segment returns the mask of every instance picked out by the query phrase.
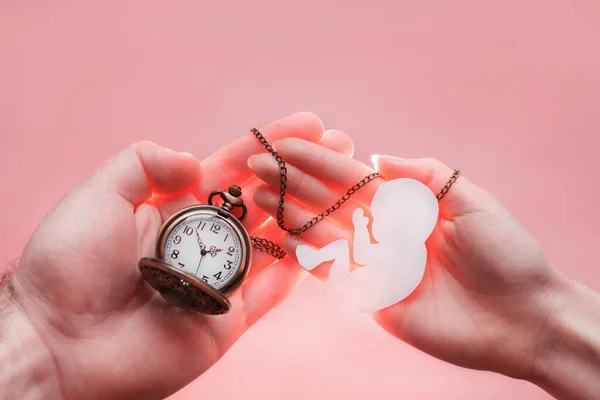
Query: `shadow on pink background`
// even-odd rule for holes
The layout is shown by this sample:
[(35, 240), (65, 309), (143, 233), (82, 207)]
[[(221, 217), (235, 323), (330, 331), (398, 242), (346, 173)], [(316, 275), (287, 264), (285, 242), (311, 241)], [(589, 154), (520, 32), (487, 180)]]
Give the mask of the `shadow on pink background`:
[[(281, 2), (253, 1), (225, 7), (209, 1), (95, 1), (1, 1), (0, 6), (0, 160), (3, 217), (0, 256), (5, 263), (17, 257), (37, 224), (62, 196), (118, 150), (142, 138), (202, 158), (252, 127), (297, 111), (313, 111), (322, 118), (327, 128), (343, 129), (355, 139), (357, 159), (368, 161), (371, 153), (391, 153), (404, 157), (434, 156), (461, 170), (473, 181), (494, 193), (547, 249), (555, 264), (574, 279), (600, 291), (600, 276), (596, 260), (600, 245), (597, 173), (600, 169), (598, 150), (600, 131), (600, 4), (596, 1), (495, 1)], [(342, 314), (328, 304), (324, 286), (309, 278), (290, 299), (257, 324), (216, 366), (172, 398), (177, 400), (202, 398), (289, 399), (545, 399), (550, 397), (531, 385), (484, 372), (467, 371), (438, 361), (392, 338), (367, 317)]]

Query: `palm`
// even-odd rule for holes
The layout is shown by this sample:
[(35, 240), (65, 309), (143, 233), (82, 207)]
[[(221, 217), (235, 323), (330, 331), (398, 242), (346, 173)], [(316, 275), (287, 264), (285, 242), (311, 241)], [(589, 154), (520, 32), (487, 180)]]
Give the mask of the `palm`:
[[(200, 165), (191, 157), (168, 151), (151, 144), (141, 144), (122, 153), (63, 200), (44, 221), (30, 240), (14, 280), (22, 307), (53, 354), (65, 397), (92, 398), (162, 398), (182, 387), (210, 367), (246, 329), (285, 297), (301, 275), (301, 270), (292, 267), (286, 259), (267, 269), (275, 261), (265, 254), (255, 254), (251, 272), (246, 283), (231, 296), (232, 311), (226, 315), (211, 317), (172, 308), (142, 280), (136, 265), (141, 257), (154, 255), (157, 230), (168, 216), (185, 206), (205, 201), (207, 193), (237, 182), (250, 189), (244, 193), (249, 209), (249, 217), (244, 221), (248, 231), (261, 236), (275, 236), (278, 227), (266, 222), (268, 216), (251, 203), (253, 182), (245, 160), (262, 149), (249, 135), (223, 148)], [(265, 127), (263, 133), (272, 140), (294, 135), (332, 148), (339, 147), (341, 138), (324, 138), (321, 122), (312, 115), (298, 114)], [(223, 176), (223, 168), (234, 172)], [(154, 197), (147, 201), (153, 191)]]
[[(427, 268), (422, 282), (408, 298), (375, 314), (377, 321), (388, 331), (424, 351), (450, 362), (469, 367), (487, 369), (494, 367), (483, 357), (503, 361), (520, 355), (507, 353), (501, 348), (489, 348), (497, 337), (514, 337), (521, 341), (509, 348), (533, 351), (534, 343), (526, 342), (500, 330), (525, 317), (525, 306), (529, 316), (532, 305), (543, 298), (545, 285), (553, 273), (541, 248), (490, 195), (461, 178), (440, 203), (440, 218), (427, 243), (428, 251)], [(278, 151), (288, 162), (288, 193), (296, 199), (289, 199), (286, 208), (292, 225), (297, 225), (331, 204), (349, 187), (373, 171), (357, 161), (337, 155), (309, 144), (289, 139), (280, 143)], [(299, 238), (289, 238), (284, 242), (291, 253), (299, 243), (321, 248), (338, 238), (352, 242), (353, 228), (350, 215), (356, 207), (367, 208), (378, 185), (376, 181), (356, 193), (347, 204)], [(452, 170), (435, 160), (386, 160), (378, 163), (381, 174), (388, 179), (407, 177), (421, 181), (436, 193), (452, 174)], [(277, 184), (277, 167), (262, 156), (254, 162), (253, 171), (269, 185), (258, 189), (257, 204), (272, 215), (276, 215), (277, 193), (272, 190)], [(542, 329), (546, 315), (519, 325), (527, 329)], [(329, 265), (325, 264), (311, 271), (320, 277), (326, 278)], [(524, 376), (529, 371), (503, 371), (507, 374)]]

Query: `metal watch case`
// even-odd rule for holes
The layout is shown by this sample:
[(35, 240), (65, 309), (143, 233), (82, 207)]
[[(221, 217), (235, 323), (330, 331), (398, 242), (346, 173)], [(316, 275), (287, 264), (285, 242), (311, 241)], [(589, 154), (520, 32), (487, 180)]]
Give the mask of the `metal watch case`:
[[(160, 293), (164, 299), (177, 307), (196, 311), (204, 314), (217, 315), (227, 313), (231, 308), (231, 302), (225, 297), (239, 287), (247, 275), (251, 261), (251, 248), (249, 235), (241, 221), (245, 215), (247, 210), (241, 199), (241, 189), (237, 186), (231, 186), (227, 192), (217, 191), (212, 192), (209, 197), (209, 205), (196, 205), (182, 209), (168, 219), (160, 228), (156, 248), (156, 257), (145, 257), (139, 260), (138, 266), (141, 274), (148, 284)], [(239, 270), (227, 285), (219, 289), (214, 288), (194, 275), (169, 264), (165, 260), (164, 250), (165, 242), (173, 228), (186, 219), (197, 214), (220, 218), (234, 229), (241, 239), (242, 257)], [(212, 198), (218, 194), (223, 200), (223, 206), (212, 205)], [(236, 207), (242, 208), (242, 216), (236, 217), (231, 211)]]

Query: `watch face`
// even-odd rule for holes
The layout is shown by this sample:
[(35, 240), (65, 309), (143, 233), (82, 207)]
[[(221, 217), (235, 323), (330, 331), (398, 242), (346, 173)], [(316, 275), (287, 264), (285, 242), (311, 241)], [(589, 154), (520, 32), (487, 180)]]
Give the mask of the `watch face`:
[(222, 289), (236, 279), (245, 261), (244, 252), (244, 241), (240, 236), (237, 229), (227, 220), (215, 213), (207, 212), (192, 212), (187, 216), (177, 219), (172, 227), (167, 229), (162, 250), (162, 258), (169, 264), (197, 277), (216, 289)]

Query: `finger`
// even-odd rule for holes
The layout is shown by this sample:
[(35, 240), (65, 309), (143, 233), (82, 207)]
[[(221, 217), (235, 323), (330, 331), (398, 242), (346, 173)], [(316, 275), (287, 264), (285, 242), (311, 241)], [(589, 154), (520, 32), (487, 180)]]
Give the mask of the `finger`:
[[(287, 162), (288, 170), (287, 193), (307, 205), (314, 212), (322, 211), (338, 201), (348, 188), (353, 186), (365, 176), (373, 171), (363, 164), (357, 161), (320, 147), (312, 143), (296, 139), (286, 139), (273, 144)], [(275, 188), (279, 188), (279, 168), (277, 163), (262, 155), (256, 155), (249, 160), (249, 165), (258, 177)], [(359, 190), (352, 198), (351, 203), (355, 204), (364, 205), (370, 201), (380, 182), (376, 180)], [(351, 212), (347, 206), (340, 209), (331, 217), (339, 221), (347, 221)]]
[[(433, 158), (413, 159), (404, 159), (391, 156), (375, 155), (372, 157), (374, 165), (381, 174), (387, 179), (410, 178), (419, 181), (427, 186), (436, 194), (446, 185), (454, 171), (443, 163)], [(466, 212), (471, 211), (476, 207), (480, 199), (483, 199), (483, 192), (467, 181), (461, 176), (452, 186), (444, 197), (440, 202), (440, 213), (448, 215), (461, 215)]]
[[(296, 167), (287, 163), (286, 200), (291, 196), (306, 206), (313, 214), (323, 211), (339, 200), (342, 194), (339, 189), (329, 186), (324, 182)], [(269, 154), (261, 154), (250, 157), (248, 164), (255, 175), (274, 189), (278, 190), (280, 185), (280, 173), (278, 163)], [(352, 211), (348, 204), (356, 204), (353, 198), (347, 204), (339, 208), (336, 212), (331, 215), (331, 218), (341, 223), (349, 223)]]
[[(251, 155), (265, 152), (265, 148), (257, 139), (251, 131), (248, 134), (223, 147), (203, 161), (201, 165), (204, 172), (198, 188), (197, 196), (202, 200), (212, 191), (218, 189), (224, 189), (233, 184), (239, 184), (250, 178), (252, 174), (247, 165), (247, 160)], [(310, 113), (303, 112), (295, 114), (273, 122), (260, 129), (260, 131), (269, 143), (289, 137), (297, 137), (313, 142), (317, 142), (323, 137), (323, 125), (318, 117)]]
[[(242, 197), (248, 209), (247, 217), (242, 221), (250, 233), (252, 232), (264, 223), (269, 216), (256, 206), (252, 195), (257, 187), (263, 184), (263, 181), (257, 177), (255, 173), (250, 179), (244, 183), (243, 188), (244, 194)], [(333, 130), (327, 130), (319, 142), (319, 145), (325, 148), (349, 156), (353, 150), (352, 140), (344, 132)], [(247, 163), (250, 165), (250, 159), (257, 157), (266, 161), (272, 167), (271, 171), (273, 179), (273, 185), (279, 190), (280, 169), (272, 154), (266, 153), (251, 156)], [(288, 182), (295, 181), (295, 177), (289, 177)], [(290, 176), (289, 168), (288, 170), (288, 176)]]
[[(255, 174), (260, 172), (260, 178), (273, 186), (279, 186), (280, 176), (281, 175), (279, 165), (273, 156), (267, 153), (263, 153), (251, 156), (248, 160), (248, 164)], [(349, 136), (342, 132), (337, 130), (327, 130), (324, 134), (318, 145), (325, 149), (351, 157), (353, 151), (353, 143)], [(292, 192), (297, 190), (301, 184), (296, 181), (299, 179), (304, 179), (299, 170), (291, 165), (292, 172), (288, 171), (288, 192), (293, 195)], [(257, 171), (253, 169), (255, 162)], [(297, 179), (292, 178), (295, 174)]]
[[(368, 175), (375, 171), (359, 161), (321, 147), (316, 144), (294, 138), (288, 138), (274, 143), (274, 147), (286, 162), (298, 168), (320, 180), (328, 186), (336, 190), (340, 193), (344, 192)], [(362, 203), (370, 202), (379, 184), (384, 180), (376, 179), (362, 188), (354, 195), (356, 200)], [(310, 197), (309, 193), (304, 193)]]
[(352, 157), (354, 153), (354, 147), (353, 142), (349, 136), (345, 133), (338, 130), (332, 129), (324, 132), (322, 139), (319, 141), (319, 145), (341, 154), (343, 154), (349, 157)]
[(172, 194), (184, 191), (197, 183), (200, 176), (200, 164), (192, 155), (173, 151), (159, 146), (151, 142), (138, 142), (118, 154), (111, 160), (101, 167), (91, 179), (91, 183), (102, 190), (114, 192), (136, 207), (147, 200), (154, 194)]
[(274, 142), (273, 146), (286, 162), (296, 166), (310, 174), (333, 184), (346, 187), (353, 184), (366, 175), (375, 171), (356, 160), (322, 147), (317, 144), (296, 138), (287, 138)]

